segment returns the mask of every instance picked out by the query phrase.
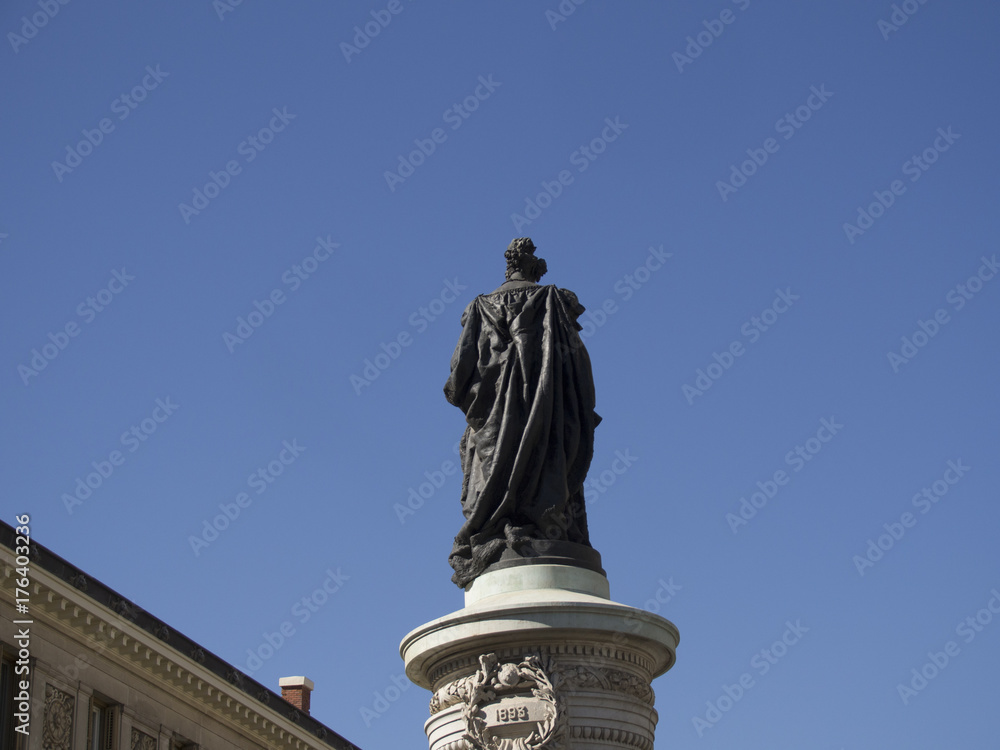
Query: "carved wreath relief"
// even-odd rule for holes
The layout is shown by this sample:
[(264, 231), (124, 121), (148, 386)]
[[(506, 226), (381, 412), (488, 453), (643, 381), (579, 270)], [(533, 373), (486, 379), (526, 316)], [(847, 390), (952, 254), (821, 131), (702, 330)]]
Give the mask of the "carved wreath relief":
[(155, 738), (145, 733), (133, 728), (131, 732), (131, 740), (130, 744), (131, 750), (156, 750), (157, 746), (157, 742)]
[(69, 750), (71, 742), (74, 700), (73, 696), (46, 683), (45, 690), (45, 704), (42, 737), (42, 746), (44, 750)]
[[(561, 732), (565, 721), (564, 712), (551, 682), (537, 656), (527, 656), (519, 663), (500, 664), (496, 654), (480, 655), (480, 669), (472, 676), (453, 684), (450, 692), (464, 700), (463, 717), (466, 724), (465, 738), (472, 746), (481, 750), (541, 750), (554, 747), (554, 741)], [(434, 696), (439, 704), (448, 701), (449, 696)]]

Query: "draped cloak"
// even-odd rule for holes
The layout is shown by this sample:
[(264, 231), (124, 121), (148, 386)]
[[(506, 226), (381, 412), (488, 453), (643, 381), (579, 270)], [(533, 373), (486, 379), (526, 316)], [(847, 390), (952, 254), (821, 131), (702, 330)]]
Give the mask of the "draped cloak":
[(451, 361), (451, 373), (444, 389), (447, 400), (464, 411), (468, 425), (460, 445), (463, 474), (462, 509), (466, 520), (457, 535), (450, 559), (456, 584), (464, 588), (507, 550), (528, 554), (534, 540), (568, 541), (590, 546), (584, 503), (583, 484), (593, 456), (594, 429), (601, 419), (596, 413), (593, 378), (589, 356), (580, 338), (577, 319), (584, 309), (571, 291), (523, 282), (505, 285), (493, 293), (479, 296), (468, 305), (461, 319), (463, 329)]

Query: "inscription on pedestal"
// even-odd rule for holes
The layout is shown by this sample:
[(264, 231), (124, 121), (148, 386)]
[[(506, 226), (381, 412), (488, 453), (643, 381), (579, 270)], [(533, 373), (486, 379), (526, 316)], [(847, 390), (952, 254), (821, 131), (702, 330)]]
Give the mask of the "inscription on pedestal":
[(533, 732), (537, 732), (540, 724), (544, 724), (552, 713), (551, 705), (538, 698), (513, 696), (500, 699), (493, 703), (483, 705), (478, 715), (485, 725), (485, 733), (497, 739), (505, 739), (528, 738)]
[(493, 705), (486, 706), (484, 711), (487, 723), (494, 725), (533, 721), (537, 722), (542, 721), (546, 718), (548, 713), (546, 705), (539, 700), (526, 700), (515, 698), (506, 698)]
[(480, 655), (480, 668), (463, 686), (466, 699), (464, 714), (466, 725), (465, 739), (481, 750), (541, 750), (554, 747), (556, 737), (561, 733), (565, 718), (554, 689), (537, 656), (529, 656), (519, 663), (500, 664), (495, 654)]

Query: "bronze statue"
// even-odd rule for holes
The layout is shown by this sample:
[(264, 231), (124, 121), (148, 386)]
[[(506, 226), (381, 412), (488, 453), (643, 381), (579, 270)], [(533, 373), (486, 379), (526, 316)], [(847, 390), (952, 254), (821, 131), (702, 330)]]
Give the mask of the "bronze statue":
[(537, 284), (547, 269), (544, 260), (534, 255), (535, 247), (530, 238), (517, 238), (507, 248), (507, 281), (491, 293), (479, 296), (465, 309), (461, 321), (463, 330), (451, 361), (451, 373), (444, 389), (447, 400), (464, 411), (468, 425), (460, 443), (463, 473), (462, 508), (466, 520), (457, 536), (449, 561), (455, 571), (452, 580), (463, 589), (489, 568), (545, 562), (579, 565), (601, 572), (599, 554), (591, 548), (585, 512), (583, 484), (593, 456), (594, 429), (601, 420), (596, 411), (593, 378), (589, 356), (579, 336), (577, 318), (585, 311), (571, 291)]

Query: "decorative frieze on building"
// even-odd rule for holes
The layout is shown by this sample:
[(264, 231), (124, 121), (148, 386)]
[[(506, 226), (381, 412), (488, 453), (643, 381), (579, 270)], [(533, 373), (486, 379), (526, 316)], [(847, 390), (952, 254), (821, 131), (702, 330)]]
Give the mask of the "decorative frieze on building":
[(137, 729), (133, 728), (131, 732), (131, 739), (130, 746), (131, 750), (157, 750), (157, 743), (155, 738)]
[(42, 740), (43, 750), (70, 750), (71, 746), (74, 705), (73, 696), (46, 683)]
[[(578, 690), (597, 689), (616, 692), (636, 698), (652, 707), (655, 699), (654, 692), (647, 682), (635, 674), (619, 669), (583, 663), (570, 664), (563, 666), (551, 658), (550, 650), (540, 647), (535, 649), (537, 657), (545, 663), (550, 682), (562, 691), (571, 693)], [(447, 684), (434, 694), (429, 705), (430, 715), (435, 714), (455, 704), (469, 702), (476, 674)]]

